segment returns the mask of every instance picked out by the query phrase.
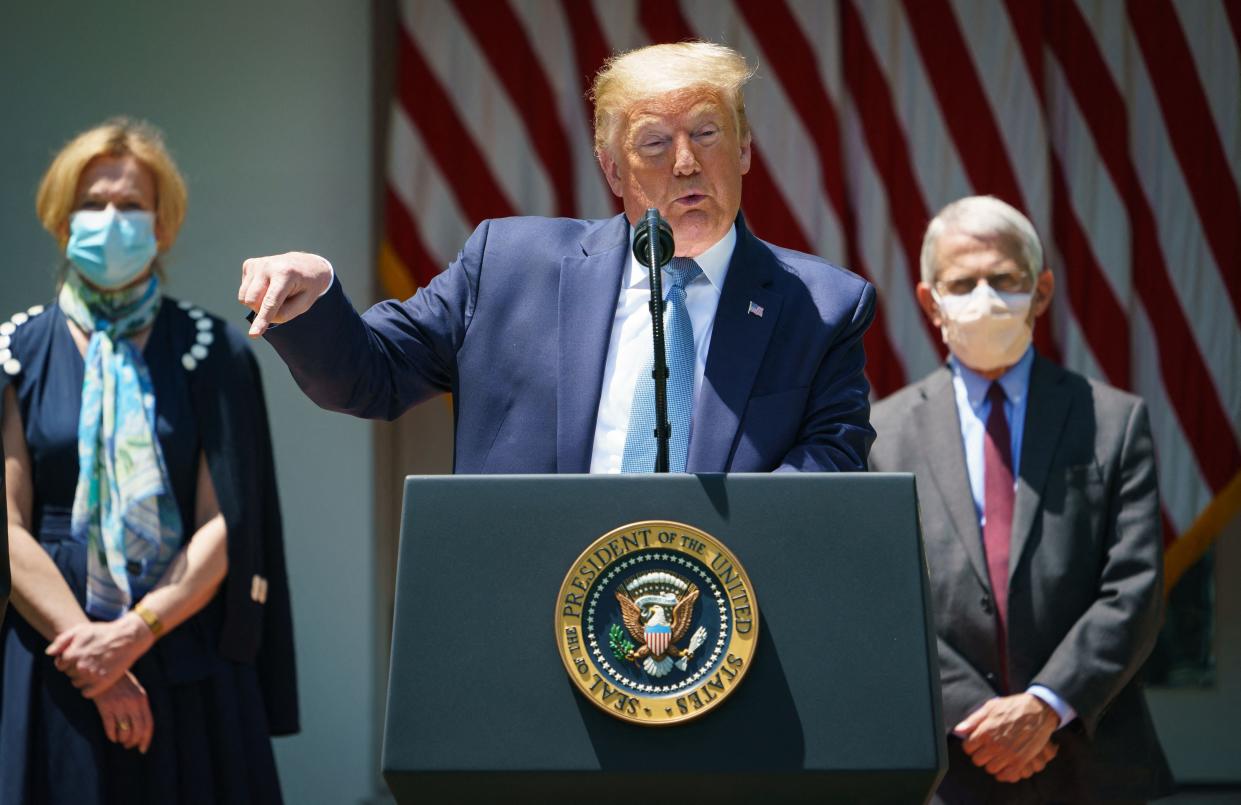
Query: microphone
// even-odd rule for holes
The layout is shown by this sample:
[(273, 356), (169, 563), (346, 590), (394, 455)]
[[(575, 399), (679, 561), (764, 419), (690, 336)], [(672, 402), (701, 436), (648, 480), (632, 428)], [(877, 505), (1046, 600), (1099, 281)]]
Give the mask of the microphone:
[(652, 262), (652, 243), (654, 243), (654, 258), (656, 267), (661, 268), (669, 263), (674, 254), (674, 242), (672, 230), (666, 220), (662, 218), (656, 208), (651, 208), (646, 211), (644, 218), (638, 223), (633, 244), (633, 253), (641, 265), (650, 269)]

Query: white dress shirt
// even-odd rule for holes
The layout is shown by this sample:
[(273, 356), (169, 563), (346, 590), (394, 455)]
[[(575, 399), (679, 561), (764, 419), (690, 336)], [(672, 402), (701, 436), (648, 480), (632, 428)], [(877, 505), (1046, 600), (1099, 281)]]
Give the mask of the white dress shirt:
[[(620, 473), (635, 385), (639, 375), (650, 362), (653, 349), (649, 306), (650, 290), (648, 271), (631, 253), (628, 268), (621, 284), (608, 346), (590, 464), (590, 473)], [(695, 407), (704, 372), (717, 309), (737, 238), (735, 224), (721, 240), (694, 259), (703, 272), (686, 287), (686, 307), (693, 329), (696, 356), (694, 378)], [(666, 268), (663, 272), (663, 286), (665, 294), (672, 280)], [(630, 241), (635, 233), (630, 227)]]

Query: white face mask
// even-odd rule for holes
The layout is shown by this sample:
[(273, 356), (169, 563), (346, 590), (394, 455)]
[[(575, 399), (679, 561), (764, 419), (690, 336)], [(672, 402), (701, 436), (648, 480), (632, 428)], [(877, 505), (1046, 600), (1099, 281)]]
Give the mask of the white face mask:
[(1028, 316), (1032, 301), (1032, 293), (998, 293), (987, 284), (979, 282), (970, 294), (941, 296), (934, 289), (931, 294), (939, 307), (942, 320), (941, 331), (944, 342), (952, 353), (967, 367), (976, 371), (987, 372), (1013, 365), (1020, 359), (1032, 341), (1032, 329)]

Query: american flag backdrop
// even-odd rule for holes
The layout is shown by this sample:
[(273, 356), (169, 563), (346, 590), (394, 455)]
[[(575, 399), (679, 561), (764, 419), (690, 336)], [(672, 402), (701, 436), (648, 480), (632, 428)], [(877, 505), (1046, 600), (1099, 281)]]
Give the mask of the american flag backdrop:
[(1149, 405), (1157, 450), (1170, 583), (1198, 557), (1241, 505), (1241, 0), (526, 0), (404, 0), (399, 6), (380, 271), (385, 292), (406, 297), (448, 264), (481, 219), (519, 214), (604, 218), (619, 211), (592, 156), (589, 80), (609, 54), (651, 43), (698, 38), (728, 43), (760, 67), (745, 93), (756, 153), (744, 184), (743, 212), (759, 237), (846, 265), (878, 286), (880, 307), (866, 341), (868, 372), (877, 399), (932, 371), (946, 355), (938, 333), (924, 320), (914, 296), (922, 231), (939, 207), (964, 195), (992, 193), (1026, 212), (1040, 233), (1058, 285), (1054, 305), (1035, 335), (1040, 351), (1071, 368), (1142, 395)]

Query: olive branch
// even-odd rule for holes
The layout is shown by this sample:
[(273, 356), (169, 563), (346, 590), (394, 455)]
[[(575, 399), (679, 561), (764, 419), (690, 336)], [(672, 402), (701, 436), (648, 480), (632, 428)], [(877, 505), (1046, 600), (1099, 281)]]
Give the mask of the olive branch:
[(632, 641), (627, 637), (624, 629), (619, 624), (614, 624), (610, 627), (609, 634), (609, 647), (615, 658), (619, 661), (627, 661), (632, 654), (636, 647)]

